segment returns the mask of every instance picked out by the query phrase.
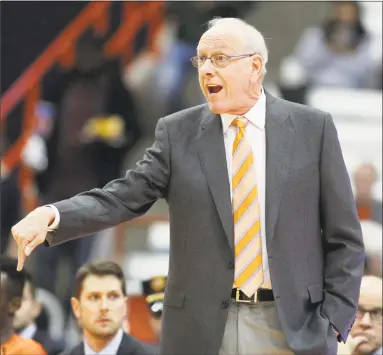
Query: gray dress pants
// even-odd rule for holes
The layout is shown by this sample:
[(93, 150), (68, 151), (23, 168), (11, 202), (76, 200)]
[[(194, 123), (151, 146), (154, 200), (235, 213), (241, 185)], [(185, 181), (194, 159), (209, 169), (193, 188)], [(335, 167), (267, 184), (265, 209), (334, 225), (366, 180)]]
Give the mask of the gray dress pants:
[(252, 304), (238, 303), (232, 302), (229, 307), (229, 311), (222, 344), (218, 355), (253, 355), (257, 354), (264, 355), (293, 355), (293, 353), (287, 344), (278, 318), (276, 306), (274, 301), (263, 302)]

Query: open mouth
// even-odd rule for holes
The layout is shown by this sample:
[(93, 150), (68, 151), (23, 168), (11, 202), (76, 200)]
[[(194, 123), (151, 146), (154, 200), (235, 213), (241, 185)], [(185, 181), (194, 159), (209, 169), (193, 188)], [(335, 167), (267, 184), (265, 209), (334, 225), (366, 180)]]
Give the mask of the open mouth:
[(209, 94), (216, 94), (220, 92), (223, 88), (222, 86), (213, 84), (209, 84), (208, 86), (207, 84), (207, 87)]

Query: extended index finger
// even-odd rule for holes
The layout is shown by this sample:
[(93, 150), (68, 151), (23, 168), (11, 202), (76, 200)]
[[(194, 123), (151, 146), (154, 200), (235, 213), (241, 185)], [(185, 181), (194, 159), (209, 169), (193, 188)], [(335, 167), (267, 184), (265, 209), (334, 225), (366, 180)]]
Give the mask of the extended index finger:
[(18, 256), (17, 271), (21, 271), (23, 268), (25, 261), (26, 257), (24, 252), (24, 248), (20, 245), (18, 247)]
[(27, 239), (19, 238), (18, 243), (18, 258), (17, 271), (21, 271), (24, 266), (25, 261), (26, 259), (25, 248), (28, 244), (29, 242)]

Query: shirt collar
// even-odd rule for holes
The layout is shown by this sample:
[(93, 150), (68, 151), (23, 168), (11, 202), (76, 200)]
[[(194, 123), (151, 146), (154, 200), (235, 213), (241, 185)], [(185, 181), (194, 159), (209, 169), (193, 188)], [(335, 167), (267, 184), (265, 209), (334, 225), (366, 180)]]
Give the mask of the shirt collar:
[(120, 328), (116, 335), (111, 342), (104, 347), (101, 351), (97, 352), (94, 351), (89, 345), (84, 337), (83, 341), (84, 345), (84, 351), (85, 355), (116, 355), (120, 346), (123, 336), (123, 330), (121, 329)]
[(28, 339), (32, 339), (36, 333), (37, 329), (37, 326), (34, 322), (26, 327), (21, 331), (20, 330), (19, 335), (23, 338)]
[[(259, 100), (256, 103), (244, 116), (253, 124), (261, 130), (264, 130), (266, 117), (266, 96), (263, 87), (261, 93)], [(224, 134), (226, 133), (233, 120), (239, 116), (224, 113), (226, 114), (221, 114), (222, 125)]]

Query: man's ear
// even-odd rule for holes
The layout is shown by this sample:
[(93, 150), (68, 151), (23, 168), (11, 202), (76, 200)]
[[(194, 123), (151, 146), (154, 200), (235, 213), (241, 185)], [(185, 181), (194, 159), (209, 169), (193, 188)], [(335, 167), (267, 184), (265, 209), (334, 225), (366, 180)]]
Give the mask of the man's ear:
[(257, 73), (257, 76), (261, 76), (263, 67), (264, 67), (264, 61), (262, 57), (258, 54), (255, 54), (252, 58), (253, 72)]
[(80, 305), (79, 301), (76, 297), (72, 297), (71, 300), (71, 304), (73, 312), (76, 318), (79, 319), (80, 315)]
[(22, 300), (22, 298), (20, 297), (14, 297), (8, 304), (8, 313), (12, 315), (14, 315), (16, 311), (20, 308)]
[(123, 321), (122, 327), (125, 333), (129, 334), (130, 332), (129, 314), (129, 308), (128, 297), (126, 296), (124, 297), (125, 307), (124, 313), (125, 315)]
[(35, 300), (34, 303), (33, 314), (34, 312), (34, 319), (37, 319), (41, 313), (43, 307), (39, 301)]

